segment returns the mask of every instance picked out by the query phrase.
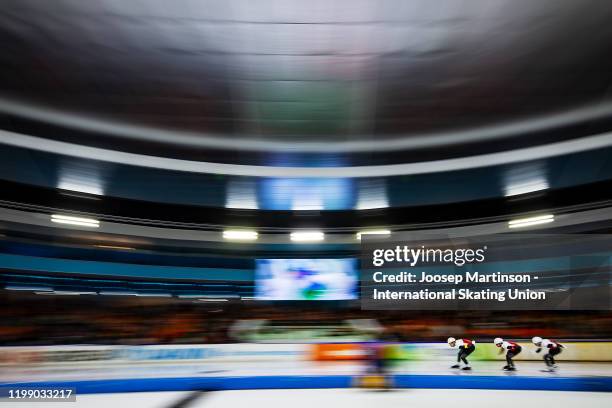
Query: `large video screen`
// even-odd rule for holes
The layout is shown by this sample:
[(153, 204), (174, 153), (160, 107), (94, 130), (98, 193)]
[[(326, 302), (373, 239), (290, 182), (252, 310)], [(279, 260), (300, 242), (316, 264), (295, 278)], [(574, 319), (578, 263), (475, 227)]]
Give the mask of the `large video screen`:
[(344, 300), (357, 298), (357, 284), (358, 280), (356, 259), (257, 259), (256, 264), (256, 298), (264, 300)]

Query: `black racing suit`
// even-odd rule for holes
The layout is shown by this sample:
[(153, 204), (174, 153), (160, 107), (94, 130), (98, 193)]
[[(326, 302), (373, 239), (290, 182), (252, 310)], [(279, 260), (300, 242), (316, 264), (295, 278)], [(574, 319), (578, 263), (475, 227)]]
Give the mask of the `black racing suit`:
[[(544, 357), (545, 362), (547, 367), (554, 367), (556, 363), (554, 357), (559, 354), (561, 353), (563, 346), (553, 341), (547, 346), (548, 352)], [(540, 352), (541, 348), (537, 348), (536, 352)]]
[(508, 367), (515, 367), (514, 363), (512, 359), (522, 351), (522, 347), (519, 345), (515, 343), (511, 343), (512, 345), (513, 346), (507, 349), (506, 358), (507, 363)]
[(458, 363), (462, 361), (467, 365), (465, 366), (469, 365), (467, 358), (475, 349), (475, 345), (473, 343), (468, 346), (464, 345), (459, 347), (459, 351), (457, 357), (457, 361)]

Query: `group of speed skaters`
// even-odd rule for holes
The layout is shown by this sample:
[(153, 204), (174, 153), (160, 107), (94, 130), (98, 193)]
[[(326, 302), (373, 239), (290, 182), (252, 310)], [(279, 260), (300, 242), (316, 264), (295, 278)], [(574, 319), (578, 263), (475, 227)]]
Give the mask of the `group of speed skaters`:
[[(547, 372), (553, 372), (558, 368), (554, 357), (560, 354), (564, 346), (556, 341), (548, 339), (544, 339), (536, 336), (532, 338), (532, 343), (536, 348), (535, 352), (539, 353), (543, 350), (545, 350), (544, 360)], [(460, 338), (462, 339), (456, 339), (450, 336), (447, 341), (449, 347), (458, 349), (457, 362), (450, 368), (466, 370), (472, 370), (467, 357), (475, 351), (476, 347), (476, 341), (472, 339)], [(506, 341), (499, 337), (494, 339), (493, 343), (499, 348), (499, 354), (506, 353), (506, 361), (507, 365), (502, 368), (506, 371), (515, 371), (516, 369), (513, 358), (522, 352), (522, 346), (515, 342), (511, 341)]]

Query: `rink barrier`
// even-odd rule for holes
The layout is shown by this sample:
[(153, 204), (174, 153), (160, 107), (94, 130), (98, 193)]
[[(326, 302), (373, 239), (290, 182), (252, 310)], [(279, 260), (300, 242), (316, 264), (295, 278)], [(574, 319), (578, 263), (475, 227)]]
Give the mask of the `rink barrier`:
[[(0, 365), (72, 365), (93, 364), (97, 366), (112, 364), (132, 364), (192, 362), (205, 362), (234, 363), (257, 361), (321, 361), (362, 360), (368, 357), (369, 343), (275, 344), (242, 343), (236, 344), (151, 345), (145, 346), (97, 345), (51, 346), (0, 347)], [(427, 361), (447, 361), (455, 357), (457, 350), (451, 348), (444, 342), (437, 343), (396, 343), (384, 345), (386, 358), (394, 360)], [(612, 361), (612, 342), (562, 342), (566, 348), (555, 358), (561, 361), (575, 361), (608, 362)], [(475, 361), (504, 360), (503, 354), (499, 354), (499, 349), (490, 343), (476, 343), (476, 349), (469, 359)], [(543, 354), (535, 352), (536, 348), (527, 341), (518, 341), (524, 348), (515, 360), (542, 360)]]
[(274, 361), (301, 360), (305, 358), (307, 344), (271, 344), (237, 343), (235, 344), (219, 344), (159, 345), (132, 346), (118, 345), (91, 345), (45, 346), (0, 347), (0, 364), (33, 365), (77, 364), (129, 364), (136, 363), (217, 362)]
[[(123, 393), (132, 392), (189, 391), (253, 390), (258, 389), (313, 389), (352, 388), (357, 382), (358, 376), (338, 375), (340, 376), (256, 376), (234, 377), (194, 377), (160, 378), (116, 379), (72, 381), (57, 381), (1, 383), (3, 387), (67, 388), (72, 387), (76, 389), (77, 399), (79, 394)], [(602, 392), (612, 392), (612, 377), (553, 377), (547, 378), (523, 376), (471, 376), (433, 375), (395, 375), (390, 378), (395, 388), (434, 389), (469, 389), (514, 390), (567, 391)]]
[[(452, 359), (458, 350), (450, 348), (444, 341), (437, 343), (395, 343), (384, 346), (386, 358), (393, 360), (428, 361), (447, 360)], [(561, 342), (565, 347), (560, 355), (554, 358), (560, 361), (574, 361), (607, 362), (612, 361), (612, 342), (594, 342)], [(312, 345), (311, 358), (316, 361), (334, 361), (364, 359), (369, 354), (365, 351), (368, 347), (367, 343), (321, 343)], [(499, 353), (500, 349), (490, 342), (482, 343), (476, 342), (476, 349), (470, 356), (470, 360), (477, 361), (485, 361), (504, 360), (504, 354)], [(529, 341), (516, 341), (523, 346), (522, 352), (514, 359), (521, 361), (541, 361), (544, 353), (536, 353), (536, 347)]]

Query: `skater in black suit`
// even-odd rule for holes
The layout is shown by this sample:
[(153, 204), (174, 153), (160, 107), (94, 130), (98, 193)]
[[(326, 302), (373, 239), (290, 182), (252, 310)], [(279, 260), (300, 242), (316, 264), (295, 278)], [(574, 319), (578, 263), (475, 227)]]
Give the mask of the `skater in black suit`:
[[(458, 340), (450, 336), (447, 341), (450, 347), (454, 348), (457, 347), (459, 351), (457, 357), (457, 363), (450, 368), (460, 368), (464, 370), (471, 370), (467, 357), (475, 350), (475, 341), (468, 339), (460, 339)], [(461, 368), (461, 364), (462, 363), (465, 365)]]

